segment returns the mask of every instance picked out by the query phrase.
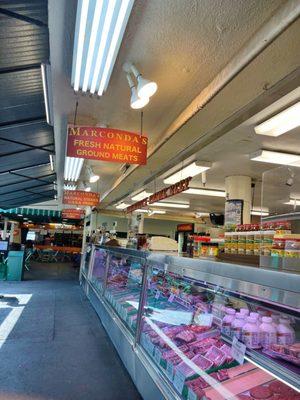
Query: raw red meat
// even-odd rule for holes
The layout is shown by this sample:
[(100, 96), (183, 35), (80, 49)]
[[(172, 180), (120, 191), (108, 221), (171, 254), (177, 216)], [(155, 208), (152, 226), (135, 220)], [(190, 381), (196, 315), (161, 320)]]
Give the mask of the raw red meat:
[(191, 332), (188, 330), (184, 330), (176, 335), (175, 338), (183, 341), (187, 343), (191, 342), (195, 339), (195, 335)]
[(242, 400), (252, 400), (252, 397), (251, 397), (247, 395), (241, 394), (237, 396), (237, 399)]
[(223, 364), (226, 360), (226, 355), (220, 349), (215, 346), (212, 346), (207, 352), (205, 355), (205, 357), (213, 362), (215, 366), (219, 366)]
[(288, 395), (290, 391), (290, 388), (285, 385), (281, 382), (277, 381), (272, 381), (274, 382), (270, 383), (269, 388), (272, 392), (272, 393), (277, 394), (284, 395)]
[(271, 390), (267, 387), (262, 386), (258, 386), (256, 387), (251, 389), (250, 391), (250, 395), (255, 399), (262, 400), (271, 399), (273, 395)]

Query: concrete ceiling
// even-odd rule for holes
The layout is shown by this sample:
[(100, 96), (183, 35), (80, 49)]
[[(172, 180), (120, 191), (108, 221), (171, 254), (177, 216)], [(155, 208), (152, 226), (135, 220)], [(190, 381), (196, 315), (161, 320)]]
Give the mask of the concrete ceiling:
[[(54, 128), (57, 147), (56, 155), (59, 189), (62, 183), (67, 121), (73, 122), (76, 100), (79, 102), (77, 120), (79, 124), (108, 124), (108, 126), (138, 132), (140, 128), (140, 113), (129, 108), (129, 89), (122, 68), (124, 61), (132, 61), (138, 66), (145, 77), (155, 80), (158, 84), (159, 89), (144, 112), (144, 131), (149, 135), (149, 151), (154, 148), (166, 129), (199, 92), (208, 85), (211, 81), (275, 11), (287, 2), (280, 0), (251, 0), (243, 1), (221, 0), (166, 0), (136, 1), (133, 10), (107, 92), (99, 99), (88, 96), (75, 95), (70, 85), (71, 67), (76, 7), (76, 0), (49, 0), (50, 55), (54, 97)], [(107, 193), (121, 175), (120, 164), (93, 162), (95, 169), (101, 176), (101, 181), (94, 188), (102, 193)], [(139, 172), (133, 181), (137, 182), (157, 168), (157, 164), (163, 165), (170, 155), (164, 147), (160, 156), (153, 159), (144, 170), (144, 175)], [(105, 199), (107, 204), (121, 197), (133, 183), (125, 182)], [(184, 146), (186, 133), (180, 133), (181, 140), (176, 142), (176, 149)], [(195, 134), (188, 133), (192, 143)]]

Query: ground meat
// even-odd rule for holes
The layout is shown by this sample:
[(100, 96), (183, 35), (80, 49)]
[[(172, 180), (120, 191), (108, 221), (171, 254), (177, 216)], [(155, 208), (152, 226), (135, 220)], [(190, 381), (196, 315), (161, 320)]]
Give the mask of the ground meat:
[(281, 382), (277, 381), (273, 381), (269, 386), (269, 389), (273, 392), (271, 393), (283, 395), (288, 395), (290, 390), (289, 387), (288, 387)]
[(237, 396), (236, 395), (237, 399), (242, 400), (250, 400), (253, 398), (247, 395), (241, 394)]
[(255, 399), (264, 400), (273, 398), (272, 397), (272, 391), (267, 387), (259, 386), (250, 390), (250, 395)]

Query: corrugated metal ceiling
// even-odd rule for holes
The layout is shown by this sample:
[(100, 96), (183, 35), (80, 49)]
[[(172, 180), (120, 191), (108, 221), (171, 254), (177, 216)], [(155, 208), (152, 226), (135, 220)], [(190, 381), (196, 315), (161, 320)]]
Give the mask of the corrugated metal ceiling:
[(53, 183), (57, 176), (50, 170), (49, 155), (54, 153), (54, 140), (53, 129), (45, 122), (45, 112), (40, 64), (49, 60), (48, 15), (48, 0), (10, 0), (8, 1), (0, 1), (0, 149), (0, 208), (7, 208), (19, 206), (53, 198), (54, 194)]

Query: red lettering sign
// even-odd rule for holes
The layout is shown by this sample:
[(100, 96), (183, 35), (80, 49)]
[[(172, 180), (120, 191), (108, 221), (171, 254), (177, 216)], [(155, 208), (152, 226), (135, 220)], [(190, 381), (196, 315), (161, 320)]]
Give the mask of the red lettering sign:
[(68, 125), (67, 148), (67, 156), (72, 157), (97, 160), (122, 163), (145, 165), (147, 161), (147, 148), (148, 138), (134, 133), (116, 129), (84, 126), (78, 126)]
[(82, 206), (96, 206), (98, 205), (100, 201), (100, 197), (99, 193), (93, 192), (87, 192), (79, 190), (65, 190), (63, 194), (63, 204)]
[(146, 198), (126, 208), (126, 212), (129, 213), (141, 208), (146, 207), (149, 205), (162, 200), (180, 193), (188, 189), (189, 187), (189, 183), (192, 178), (190, 177), (185, 179), (184, 179), (168, 187), (163, 189), (160, 191), (155, 193), (149, 197)]
[(190, 231), (194, 232), (194, 224), (192, 223), (188, 224), (178, 224), (177, 227), (177, 231), (180, 232), (186, 232)]
[(62, 210), (62, 218), (65, 219), (83, 219), (84, 217), (84, 210), (70, 209), (64, 209), (66, 210)]

